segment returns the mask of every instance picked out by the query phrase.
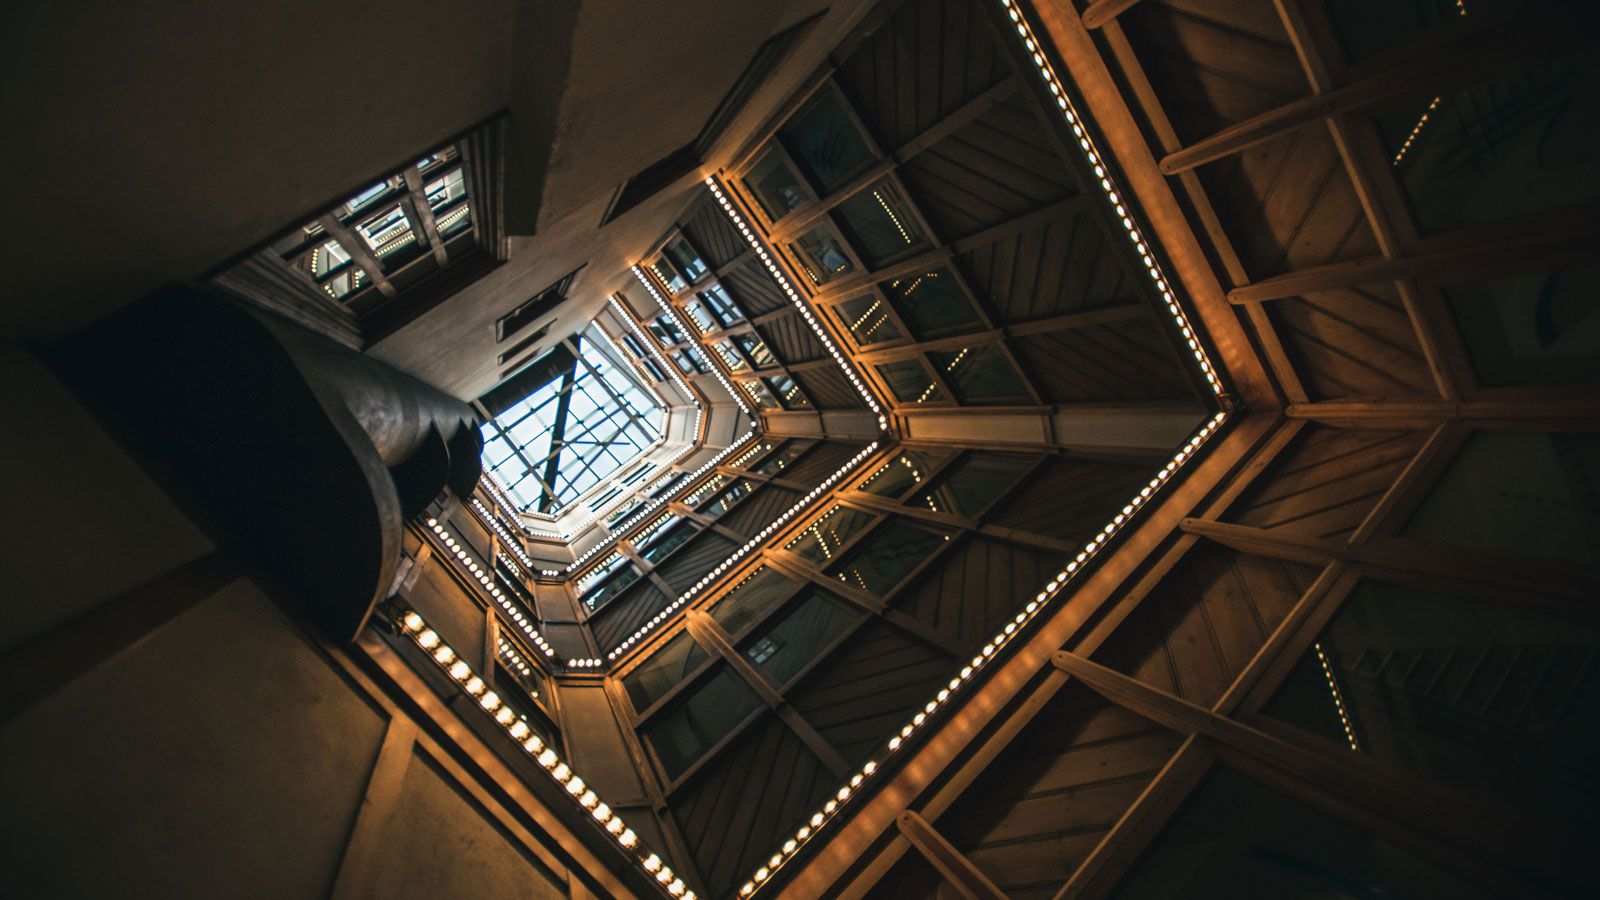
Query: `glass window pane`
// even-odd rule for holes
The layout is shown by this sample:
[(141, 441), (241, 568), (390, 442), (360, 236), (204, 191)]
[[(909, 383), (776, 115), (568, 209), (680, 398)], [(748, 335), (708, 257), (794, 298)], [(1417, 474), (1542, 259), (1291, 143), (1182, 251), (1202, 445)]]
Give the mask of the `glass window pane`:
[(971, 456), (959, 463), (954, 471), (941, 479), (938, 484), (920, 493), (912, 503), (938, 512), (946, 512), (969, 517), (975, 516), (996, 500), (1031, 467), (1033, 459), (1020, 457), (979, 454)]
[(1473, 885), (1388, 843), (1221, 766), (1206, 777), (1175, 818), (1149, 848), (1113, 896), (1118, 900), (1195, 900), (1225, 897), (1274, 898), (1278, 900), (1326, 900), (1345, 897), (1426, 898), (1484, 898), (1490, 896)]
[(1600, 381), (1600, 268), (1591, 267), (1448, 286), (1443, 289), (1469, 352), (1481, 384), (1488, 386), (1564, 383), (1589, 385)]
[(413, 238), (411, 222), (400, 205), (395, 205), (362, 223), (356, 229), (373, 251), (381, 255), (391, 252)]
[(702, 334), (713, 330), (718, 324), (702, 303), (693, 301), (685, 305), (691, 320)]
[(786, 409), (798, 409), (809, 408), (812, 404), (796, 382), (786, 375), (779, 375), (765, 379), (768, 386)]
[(766, 368), (776, 364), (776, 359), (768, 347), (759, 337), (749, 333), (735, 334), (732, 339), (751, 361), (756, 368)]
[(881, 286), (895, 303), (912, 329), (923, 338), (980, 330), (982, 323), (975, 306), (948, 269), (941, 268), (887, 282)]
[(462, 169), (458, 167), (443, 178), (432, 181), (425, 186), (425, 192), (427, 200), (431, 208), (436, 211), (457, 199), (465, 196), (466, 192), (463, 179)]
[(630, 566), (583, 596), (583, 601), (589, 609), (594, 610), (599, 608), (633, 584), (640, 577), (637, 570)]
[(918, 359), (909, 359), (877, 365), (876, 370), (886, 383), (897, 400), (906, 403), (919, 403), (944, 400), (942, 393)]
[(1511, 432), (1475, 432), (1402, 532), (1402, 537), (1588, 563), (1600, 556), (1600, 463), (1600, 436)]
[(688, 523), (681, 523), (670, 530), (659, 532), (653, 537), (653, 541), (640, 551), (640, 556), (649, 562), (657, 563), (698, 533), (697, 529)]
[(719, 517), (745, 497), (749, 495), (758, 486), (756, 482), (741, 479), (717, 495), (698, 511), (713, 517)]
[(463, 202), (436, 220), (436, 228), (442, 238), (449, 238), (462, 231), (471, 225), (470, 209), (468, 204)]
[(741, 648), (742, 652), (779, 686), (785, 685), (860, 617), (855, 610), (819, 591), (811, 591), (803, 600), (781, 616), (777, 622)]
[(842, 185), (873, 160), (872, 153), (833, 92), (824, 87), (781, 128), (778, 135), (805, 174), (823, 195)]
[(772, 476), (776, 475), (785, 468), (812, 444), (796, 441), (790, 441), (779, 450), (768, 456), (751, 470), (757, 473)]
[(841, 275), (854, 270), (854, 265), (837, 236), (825, 225), (812, 230), (801, 236), (790, 246), (801, 266), (814, 285), (822, 285)]
[(676, 778), (760, 705), (759, 697), (725, 668), (650, 725), (644, 733), (669, 779)]
[(856, 248), (870, 267), (877, 268), (906, 256), (927, 245), (926, 236), (907, 206), (901, 193), (892, 181), (885, 180), (841, 203), (837, 211)]
[(836, 505), (831, 510), (809, 526), (785, 545), (785, 549), (819, 565), (834, 558), (842, 544), (872, 521), (873, 516), (856, 510)]
[(1600, 683), (1590, 663), (1600, 649), (1600, 625), (1541, 613), (1528, 607), (1485, 603), (1376, 582), (1363, 582), (1351, 595), (1264, 712), (1335, 742), (1437, 780), (1494, 796), (1516, 807), (1593, 823), (1600, 782), (1589, 761), (1600, 737)]
[(795, 582), (763, 565), (733, 588), (709, 610), (709, 614), (729, 636), (736, 636), (753, 622), (759, 619), (778, 602), (790, 594)]
[[(1378, 117), (1379, 127), (1422, 231), (1431, 233), (1593, 202), (1600, 194), (1600, 155), (1592, 151), (1600, 137), (1600, 99), (1592, 88), (1600, 72), (1600, 58), (1591, 52), (1564, 58), (1547, 58), (1519, 68), (1515, 72), (1442, 97), (1435, 107), (1425, 98), (1415, 98)], [(1428, 120), (1417, 128), (1424, 112)]]
[(1031, 399), (1014, 367), (992, 344), (951, 351), (937, 351), (930, 353), (931, 360), (945, 376), (960, 401), (967, 402), (1022, 402)]
[(747, 187), (756, 198), (770, 219), (776, 221), (805, 202), (807, 198), (802, 188), (783, 160), (780, 153), (770, 150), (744, 179)]
[(679, 237), (670, 241), (665, 247), (665, 254), (672, 262), (677, 270), (691, 283), (698, 280), (708, 271), (708, 266), (685, 238)]
[(849, 562), (835, 573), (838, 580), (880, 596), (886, 594), (950, 538), (946, 535), (932, 532), (902, 520), (895, 520), (867, 539), (861, 549), (855, 552)]
[(903, 337), (890, 317), (884, 301), (875, 295), (869, 294), (840, 303), (834, 310), (834, 315), (859, 345), (864, 346), (899, 339)]
[(915, 450), (906, 450), (884, 464), (859, 485), (860, 490), (891, 498), (899, 497), (924, 478), (933, 466), (943, 459), (944, 455)]
[(758, 380), (741, 381), (741, 385), (759, 407), (763, 409), (779, 408), (778, 402), (762, 381)]
[(680, 633), (624, 677), (622, 681), (636, 710), (642, 712), (684, 679), (710, 657), (685, 631)]
[(696, 294), (716, 319), (724, 325), (728, 325), (745, 317), (725, 289), (718, 285), (713, 284)]
[(731, 343), (727, 341), (721, 341), (712, 345), (713, 349), (732, 372), (746, 367), (745, 361), (734, 349)]

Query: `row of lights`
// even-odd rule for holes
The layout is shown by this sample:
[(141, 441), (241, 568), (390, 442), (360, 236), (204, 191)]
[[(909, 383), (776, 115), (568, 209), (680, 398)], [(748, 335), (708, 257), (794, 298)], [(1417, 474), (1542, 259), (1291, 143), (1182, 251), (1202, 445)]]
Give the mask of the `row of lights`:
[(877, 450), (880, 442), (874, 441), (821, 482), (811, 491), (707, 573), (672, 603), (661, 610), (609, 653), (606, 659), (614, 660), (669, 619), (673, 613), (697, 595), (781, 526), (796, 515)]
[(498, 637), (497, 642), (497, 647), (503, 660), (516, 671), (524, 677), (532, 677), (533, 673), (532, 668), (511, 643), (503, 637)]
[(442, 544), (449, 549), (468, 573), (473, 576), (532, 642), (548, 657), (555, 657), (555, 652), (532, 625), (526, 616), (508, 599), (494, 582), (492, 573), (483, 571), (435, 518), (428, 518), (427, 524)]
[(1176, 324), (1203, 376), (1217, 397), (1222, 399), (1224, 391), (1219, 377), (1199, 341), (1198, 336), (1178, 303), (1169, 283), (1151, 252), (1150, 245), (1132, 216), (1124, 198), (1112, 181), (1103, 159), (1090, 138), (1081, 118), (1075, 109), (1018, 7), (1019, 0), (998, 0), (1006, 12), (1045, 85), (1055, 100), (1079, 147), (1092, 167), (1100, 185), (1159, 294)]
[(782, 271), (779, 266), (714, 176), (708, 176), (705, 182), (729, 218), (764, 264), (776, 282), (783, 290), (874, 414), (878, 416), (879, 429), (888, 430), (888, 420), (882, 408), (848, 360), (831, 338), (812, 310)]
[(1004, 646), (1019, 634), (1026, 624), (1063, 592), (1064, 588), (1154, 494), (1221, 427), (1227, 413), (1217, 412), (1175, 454), (1154, 477), (1133, 496), (1105, 527), (1086, 543), (1077, 555), (1010, 621), (888, 741), (881, 758), (869, 760), (766, 861), (740, 889), (740, 896), (751, 896), (785, 862), (795, 854), (884, 763), (882, 759), (896, 752), (990, 662)]
[[(700, 358), (725, 389), (729, 395), (745, 414), (753, 418), (755, 414), (746, 403), (740, 392), (736, 390), (719, 368), (708, 356), (699, 341), (693, 341), (688, 343), (688, 350)], [(673, 322), (680, 334), (687, 335), (691, 333), (684, 327), (675, 310), (662, 295), (655, 285), (638, 265), (633, 265), (632, 271), (665, 315)]]
[(692, 900), (696, 895), (663, 862), (658, 854), (648, 851), (634, 831), (559, 756), (531, 727), (525, 717), (520, 716), (503, 702), (442, 639), (416, 611), (407, 611), (399, 618), (403, 631), (445, 671), (524, 751), (538, 763), (611, 838), (623, 850), (672, 896)]
[(522, 548), (520, 539), (514, 538), (501, 523), (500, 517), (488, 510), (478, 498), (472, 497), (469, 503), (480, 517), (501, 539), (502, 545), (510, 548), (513, 554), (531, 569), (535, 564)]
[[(586, 551), (565, 568), (569, 573), (597, 554), (610, 548), (636, 523), (662, 506), (671, 501), (673, 494), (668, 494), (653, 501), (618, 526), (607, 539)], [(728, 446), (690, 473), (685, 484), (690, 484), (703, 473), (717, 465), (727, 456), (757, 436), (757, 432), (752, 429), (741, 436)]]
[[(603, 327), (599, 327), (597, 322), (594, 330), (599, 333), (605, 345), (609, 347), (614, 357), (619, 360), (625, 360), (630, 357), (623, 354), (620, 349)], [(650, 394), (654, 397), (659, 408), (665, 411), (670, 406), (656, 389), (653, 384), (648, 381), (641, 380)], [(694, 402), (694, 398), (692, 394), (688, 394), (689, 398)], [(700, 405), (695, 402), (696, 408)]]
[(1353, 729), (1353, 725), (1346, 708), (1331, 665), (1320, 642), (1314, 642), (1313, 647), (1327, 682), (1335, 709), (1347, 738), (1350, 748), (1354, 751), (1361, 751)]
[(598, 658), (576, 658), (566, 660), (566, 665), (570, 668), (580, 669), (589, 668), (597, 668), (603, 665), (604, 661)]

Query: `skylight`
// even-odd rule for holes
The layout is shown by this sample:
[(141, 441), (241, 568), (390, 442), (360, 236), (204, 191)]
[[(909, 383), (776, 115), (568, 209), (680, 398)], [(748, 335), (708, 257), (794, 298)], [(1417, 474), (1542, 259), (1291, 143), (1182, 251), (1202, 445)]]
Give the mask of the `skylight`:
[(553, 353), (554, 359), (532, 392), (483, 425), (485, 470), (498, 480), (521, 510), (554, 514), (638, 458), (660, 437), (666, 411), (626, 372), (604, 354), (603, 345), (586, 331)]

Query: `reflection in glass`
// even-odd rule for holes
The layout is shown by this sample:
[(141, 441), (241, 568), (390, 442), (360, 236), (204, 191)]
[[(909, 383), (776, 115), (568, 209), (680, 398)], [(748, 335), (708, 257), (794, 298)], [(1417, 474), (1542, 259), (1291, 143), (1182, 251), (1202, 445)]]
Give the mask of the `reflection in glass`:
[(839, 580), (879, 596), (886, 594), (949, 539), (948, 535), (932, 532), (903, 520), (896, 519), (865, 540), (863, 544), (835, 574)]
[(785, 444), (783, 448), (767, 457), (751, 470), (757, 473), (772, 476), (777, 474), (792, 462), (812, 444), (793, 440)]
[(1329, 900), (1333, 898), (1484, 898), (1490, 896), (1471, 883), (1439, 869), (1397, 847), (1260, 784), (1228, 768), (1218, 767), (1201, 783), (1178, 814), (1146, 852), (1113, 896), (1117, 900), (1209, 900), (1224, 897), (1274, 898), (1278, 900)]
[(973, 331), (982, 328), (982, 322), (975, 307), (947, 268), (939, 268), (934, 270), (889, 281), (882, 285), (919, 337), (925, 338)]
[(772, 625), (742, 648), (742, 652), (780, 687), (788, 683), (860, 617), (853, 609), (819, 591), (811, 591), (801, 602), (793, 606)]
[(726, 326), (738, 321), (743, 317), (737, 306), (725, 290), (719, 285), (714, 284), (701, 291), (697, 295), (717, 321)]
[(1543, 434), (1531, 432), (1480, 432), (1473, 434), (1402, 532), (1402, 537), (1535, 556), (1561, 558), (1591, 565), (1600, 552), (1600, 436), (1589, 434)]
[(664, 247), (666, 256), (670, 259), (677, 271), (690, 283), (697, 281), (708, 271), (707, 264), (684, 238), (677, 236)]
[(776, 360), (767, 346), (759, 337), (749, 333), (741, 333), (733, 336), (732, 340), (745, 354), (753, 364), (755, 368), (767, 368), (776, 364)]
[(656, 719), (644, 732), (668, 779), (676, 778), (760, 705), (758, 697), (736, 676), (724, 669)]
[(872, 521), (872, 516), (856, 510), (836, 505), (826, 514), (808, 527), (785, 545), (785, 549), (817, 564), (833, 559), (843, 543)]
[(941, 461), (943, 456), (917, 450), (905, 450), (879, 468), (862, 483), (857, 489), (890, 498), (898, 497), (925, 477), (934, 465)]
[(640, 577), (637, 570), (629, 566), (588, 593), (583, 595), (582, 600), (591, 611), (599, 608), (636, 582)]
[(842, 185), (873, 159), (872, 154), (847, 112), (832, 92), (825, 87), (791, 117), (779, 132), (779, 138), (789, 150), (795, 161), (822, 195)]
[(786, 375), (777, 375), (764, 380), (786, 409), (797, 409), (808, 408), (812, 405), (809, 400), (796, 382)]
[(779, 408), (779, 404), (764, 382), (758, 379), (752, 379), (741, 382), (741, 386), (757, 405), (763, 409)]
[(730, 342), (726, 341), (720, 341), (712, 345), (712, 349), (716, 352), (730, 371), (738, 371), (746, 366), (744, 359), (739, 355)]
[(837, 211), (848, 233), (869, 267), (877, 268), (901, 258), (927, 245), (926, 236), (910, 211), (901, 193), (892, 181), (885, 180), (839, 204)]
[(920, 493), (913, 502), (937, 512), (945, 512), (973, 518), (994, 502), (1030, 468), (1033, 462), (1030, 458), (984, 454), (975, 454), (960, 462), (951, 473), (942, 478), (938, 484)]
[(767, 611), (789, 594), (795, 583), (768, 567), (762, 566), (732, 589), (709, 610), (709, 614), (729, 636), (737, 636), (751, 623), (763, 617)]
[(920, 403), (945, 399), (941, 392), (918, 359), (909, 359), (876, 365), (875, 369), (898, 400), (905, 403)]
[(1444, 292), (1483, 386), (1541, 384), (1592, 384), (1600, 380), (1600, 268), (1590, 267), (1445, 286)]
[(461, 168), (457, 168), (444, 177), (428, 183), (425, 187), (426, 198), (430, 208), (436, 212), (466, 194)]
[(745, 178), (745, 184), (756, 198), (770, 219), (776, 221), (806, 201), (803, 190), (782, 159), (781, 154), (770, 150)]
[(888, 308), (884, 301), (875, 295), (869, 294), (845, 301), (834, 308), (834, 314), (859, 345), (865, 346), (901, 338), (901, 334), (890, 317)]
[(621, 679), (636, 710), (643, 712), (710, 658), (686, 631), (680, 633)]
[(699, 511), (714, 518), (720, 516), (730, 509), (746, 496), (753, 492), (758, 485), (752, 481), (741, 479), (730, 486), (711, 500)]
[(819, 285), (829, 282), (839, 275), (852, 271), (854, 266), (835, 235), (824, 226), (816, 228), (799, 237), (791, 247), (813, 284)]
[(1028, 400), (1029, 396), (1014, 368), (993, 344), (950, 351), (937, 351), (930, 353), (930, 359), (945, 375), (945, 380), (950, 384), (958, 399), (964, 402), (1015, 402)]
[(694, 526), (685, 522), (678, 525), (669, 531), (658, 531), (651, 541), (641, 548), (640, 557), (652, 563), (657, 563), (698, 533)]
[(1528, 607), (1485, 603), (1376, 582), (1363, 582), (1350, 596), (1264, 712), (1296, 726), (1418, 774), (1560, 818), (1594, 821), (1600, 783), (1589, 762), (1600, 738), (1600, 677), (1591, 671), (1600, 647), (1600, 628), (1592, 623), (1545, 614)]

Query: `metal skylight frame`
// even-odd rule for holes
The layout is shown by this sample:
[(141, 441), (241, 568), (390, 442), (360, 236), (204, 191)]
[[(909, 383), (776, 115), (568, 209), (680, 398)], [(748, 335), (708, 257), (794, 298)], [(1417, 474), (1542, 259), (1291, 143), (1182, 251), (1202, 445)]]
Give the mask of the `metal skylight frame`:
[[(585, 332), (568, 340), (573, 359), (565, 371), (483, 426), (485, 466), (520, 510), (553, 514), (580, 499), (612, 475), (628, 467), (663, 440), (667, 410), (619, 364), (602, 352), (584, 353), (581, 341), (595, 339)], [(658, 422), (651, 422), (651, 409), (657, 414)]]

